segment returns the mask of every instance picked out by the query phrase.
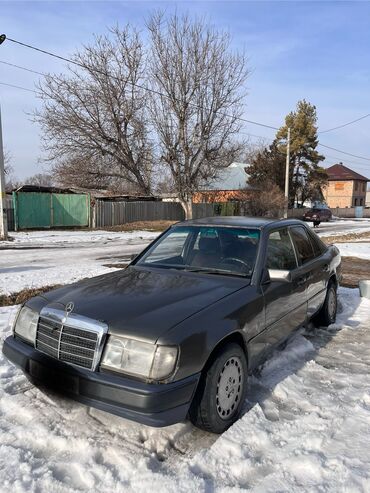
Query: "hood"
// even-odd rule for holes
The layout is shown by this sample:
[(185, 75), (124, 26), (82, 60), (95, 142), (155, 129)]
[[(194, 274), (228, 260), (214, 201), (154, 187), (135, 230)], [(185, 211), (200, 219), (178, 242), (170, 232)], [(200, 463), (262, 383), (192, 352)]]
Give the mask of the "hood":
[(64, 310), (66, 303), (73, 302), (74, 306), (73, 313), (82, 315), (108, 324), (110, 333), (130, 336), (154, 342), (167, 331), (190, 316), (243, 287), (249, 284), (250, 280), (245, 278), (209, 275), (172, 270), (146, 269), (133, 266), (123, 270), (86, 280), (51, 291), (42, 295), (47, 304)]

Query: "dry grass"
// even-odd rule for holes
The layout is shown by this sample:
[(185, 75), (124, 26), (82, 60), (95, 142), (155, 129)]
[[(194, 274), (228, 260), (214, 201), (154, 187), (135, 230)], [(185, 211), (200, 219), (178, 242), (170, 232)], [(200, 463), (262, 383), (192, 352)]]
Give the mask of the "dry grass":
[(340, 285), (347, 287), (354, 288), (358, 287), (359, 281), (362, 280), (366, 280), (370, 279), (370, 261), (368, 260), (355, 257), (342, 257), (342, 271), (343, 277)]
[(104, 267), (112, 268), (116, 268), (119, 269), (127, 267), (128, 264), (126, 263), (113, 263), (111, 264), (103, 264)]
[(162, 232), (163, 231), (178, 221), (166, 221), (163, 220), (159, 221), (141, 221), (114, 226), (102, 228), (108, 231), (123, 232), (127, 232), (143, 230), (158, 232)]
[(344, 234), (336, 236), (331, 236), (321, 237), (321, 238), (326, 244), (339, 243), (351, 242), (354, 241), (354, 242), (365, 241), (370, 240), (370, 231), (365, 231), (367, 232), (357, 233), (352, 233)]
[(20, 304), (24, 303), (31, 298), (38, 295), (51, 290), (63, 286), (58, 284), (56, 285), (46, 286), (39, 288), (26, 288), (16, 293), (13, 293), (9, 295), (0, 295), (0, 307), (13, 305)]

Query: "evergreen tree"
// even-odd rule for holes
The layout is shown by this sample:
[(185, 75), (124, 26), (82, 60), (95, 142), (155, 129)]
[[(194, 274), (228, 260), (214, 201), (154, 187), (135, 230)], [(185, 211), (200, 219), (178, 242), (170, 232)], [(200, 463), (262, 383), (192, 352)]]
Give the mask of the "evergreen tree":
[(273, 142), (269, 147), (257, 153), (248, 169), (251, 184), (266, 186), (266, 183), (275, 183), (283, 192), (285, 187), (286, 144), (288, 129), (291, 128), (290, 149), (289, 192), (289, 207), (297, 203), (303, 205), (306, 199), (322, 200), (321, 188), (327, 184), (327, 172), (318, 164), (325, 159), (316, 149), (318, 144), (316, 107), (304, 100), (298, 102), (296, 110), (288, 114), (285, 119), (285, 124), (279, 129)]
[(279, 151), (286, 154), (286, 143), (280, 142), (287, 139), (288, 128), (291, 128), (290, 147), (290, 168), (289, 205), (292, 206), (296, 203), (303, 205), (304, 201), (316, 197), (320, 189), (327, 181), (327, 175), (325, 170), (318, 164), (326, 158), (316, 150), (318, 144), (317, 127), (317, 118), (316, 107), (305, 100), (297, 102), (296, 110), (288, 114), (285, 119), (285, 125), (280, 128), (276, 135), (276, 140), (279, 142), (278, 147)]

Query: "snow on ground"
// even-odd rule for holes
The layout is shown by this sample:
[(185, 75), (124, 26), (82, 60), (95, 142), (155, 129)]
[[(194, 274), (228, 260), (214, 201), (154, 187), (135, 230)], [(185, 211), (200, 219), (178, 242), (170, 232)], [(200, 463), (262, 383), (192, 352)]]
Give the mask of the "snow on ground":
[(159, 233), (146, 231), (124, 232), (92, 231), (36, 231), (13, 233), (14, 242), (0, 242), (0, 293), (8, 294), (19, 291), (26, 287), (39, 287), (56, 284), (63, 284), (106, 273), (116, 270), (105, 266), (114, 263), (128, 260), (130, 254), (140, 252)]
[[(66, 244), (77, 243), (81, 244), (94, 242), (117, 241), (127, 241), (134, 240), (138, 238), (150, 240), (154, 238), (159, 234), (155, 232), (145, 231), (117, 232), (102, 230), (42, 230), (38, 231), (31, 231), (11, 232), (9, 233), (13, 240), (12, 244), (17, 245), (47, 246), (54, 244)], [(4, 246), (9, 245), (9, 242), (0, 241), (0, 246)]]
[[(341, 288), (339, 293), (342, 307), (336, 323), (328, 330), (318, 329), (294, 335), (284, 350), (280, 350), (251, 378), (244, 416), (220, 437), (197, 430), (187, 422), (161, 429), (146, 427), (53, 395), (47, 395), (32, 386), (23, 375), (0, 354), (0, 490), (19, 492), (123, 491), (142, 492), (153, 490), (160, 492), (237, 491), (244, 489), (254, 492), (370, 492), (370, 389), (369, 383), (370, 361), (370, 300), (359, 297), (357, 290)], [(15, 313), (15, 307), (0, 308), (0, 330), (3, 338), (9, 331), (8, 325)]]
[[(370, 231), (370, 218), (362, 218), (360, 219), (338, 219), (333, 221), (320, 223), (320, 227), (315, 228), (315, 232), (320, 236), (339, 236), (344, 234), (355, 233), (360, 233)], [(307, 223), (311, 226), (312, 226), (312, 223)]]
[[(162, 429), (146, 427), (50, 394), (46, 395), (31, 385), (20, 371), (14, 367), (0, 354), (0, 491), (52, 493), (79, 491), (127, 491), (144, 492), (155, 489), (159, 492), (234, 491), (245, 489), (255, 492), (370, 492), (370, 388), (369, 384), (370, 360), (370, 300), (359, 298), (358, 290), (340, 288), (342, 309), (336, 324), (329, 329), (295, 334), (284, 350), (279, 351), (251, 378), (244, 416), (220, 437), (197, 430), (187, 422)], [(12, 249), (0, 250), (0, 291), (13, 292), (28, 286), (70, 282), (78, 278), (108, 272), (104, 264), (118, 262), (142, 248), (159, 233), (63, 232), (17, 233)], [(0, 308), (0, 340), (6, 336), (17, 307)], [(359, 242), (348, 247), (352, 256), (355, 247), (357, 256), (364, 244)]]
[(360, 241), (362, 242), (337, 243), (335, 244), (340, 251), (341, 256), (350, 256), (370, 260), (370, 242), (366, 242)]

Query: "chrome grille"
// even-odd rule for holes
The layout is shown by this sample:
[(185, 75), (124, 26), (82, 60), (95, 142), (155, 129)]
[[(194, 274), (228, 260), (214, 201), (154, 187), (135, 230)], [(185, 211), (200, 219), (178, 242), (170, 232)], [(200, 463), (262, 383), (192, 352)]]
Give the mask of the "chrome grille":
[[(85, 368), (92, 370), (96, 368), (100, 357), (103, 343), (103, 336), (106, 334), (107, 328), (104, 324), (75, 314), (71, 315), (60, 310), (50, 309), (43, 309), (40, 314), (36, 335), (35, 348), (41, 351), (56, 359)], [(83, 328), (78, 327), (80, 324)]]

